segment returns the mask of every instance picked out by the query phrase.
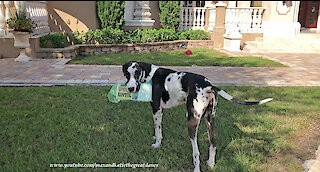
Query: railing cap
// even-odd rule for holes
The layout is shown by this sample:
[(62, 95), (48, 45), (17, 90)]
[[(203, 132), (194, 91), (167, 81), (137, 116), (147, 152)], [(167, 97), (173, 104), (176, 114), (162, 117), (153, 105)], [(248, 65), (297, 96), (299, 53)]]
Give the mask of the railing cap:
[(267, 9), (264, 7), (229, 7), (226, 9)]
[(219, 2), (214, 5), (217, 7), (227, 7), (227, 4), (222, 2), (223, 1), (217, 1)]

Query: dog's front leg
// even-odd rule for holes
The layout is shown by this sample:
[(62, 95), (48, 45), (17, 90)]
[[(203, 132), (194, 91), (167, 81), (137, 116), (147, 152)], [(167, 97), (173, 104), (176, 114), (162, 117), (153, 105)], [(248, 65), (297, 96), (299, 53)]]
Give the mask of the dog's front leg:
[(160, 147), (162, 138), (162, 129), (161, 125), (163, 112), (162, 111), (162, 107), (161, 109), (160, 105), (157, 107), (155, 107), (155, 104), (152, 104), (153, 110), (153, 118), (155, 126), (155, 138), (156, 142), (153, 144), (152, 145), (153, 148), (157, 148)]

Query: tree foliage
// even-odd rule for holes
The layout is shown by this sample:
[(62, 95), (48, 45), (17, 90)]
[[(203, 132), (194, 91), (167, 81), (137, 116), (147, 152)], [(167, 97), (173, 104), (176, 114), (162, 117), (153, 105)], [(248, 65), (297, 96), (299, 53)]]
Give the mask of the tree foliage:
[(96, 2), (97, 8), (97, 14), (99, 19), (100, 27), (100, 28), (115, 29), (121, 29), (124, 24), (124, 11), (125, 1), (98, 1)]
[(159, 1), (160, 13), (160, 22), (161, 24), (164, 29), (171, 29), (178, 30), (180, 21), (180, 16), (179, 12), (180, 8), (180, 1)]

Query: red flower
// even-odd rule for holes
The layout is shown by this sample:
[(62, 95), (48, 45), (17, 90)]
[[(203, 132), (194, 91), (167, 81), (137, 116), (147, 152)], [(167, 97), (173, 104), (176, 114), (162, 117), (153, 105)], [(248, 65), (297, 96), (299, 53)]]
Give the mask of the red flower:
[(189, 50), (187, 50), (186, 53), (186, 55), (189, 55), (193, 53)]

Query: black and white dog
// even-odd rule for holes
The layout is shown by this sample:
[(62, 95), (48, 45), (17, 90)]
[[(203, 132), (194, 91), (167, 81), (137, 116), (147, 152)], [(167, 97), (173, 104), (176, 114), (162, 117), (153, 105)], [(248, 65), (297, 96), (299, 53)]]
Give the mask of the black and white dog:
[(199, 158), (200, 154), (198, 149), (197, 138), (197, 130), (201, 118), (204, 117), (207, 122), (210, 146), (209, 147), (209, 158), (207, 162), (208, 166), (212, 168), (215, 164), (216, 144), (214, 137), (214, 117), (216, 109), (218, 94), (230, 101), (241, 104), (247, 105), (262, 104), (273, 100), (270, 98), (257, 102), (247, 102), (236, 99), (224, 91), (216, 87), (207, 79), (204, 76), (187, 72), (179, 72), (169, 69), (162, 68), (155, 65), (142, 62), (131, 61), (123, 65), (122, 68), (124, 75), (127, 78), (126, 87), (129, 92), (138, 92), (142, 83), (152, 80), (152, 100), (151, 104), (153, 111), (153, 118), (155, 125), (155, 143), (151, 145), (154, 149), (160, 147), (162, 138), (161, 122), (163, 113), (162, 114), (163, 108), (170, 108), (185, 103), (187, 104), (187, 118), (188, 132), (193, 149), (193, 155), (194, 171), (200, 171), (200, 162)]

